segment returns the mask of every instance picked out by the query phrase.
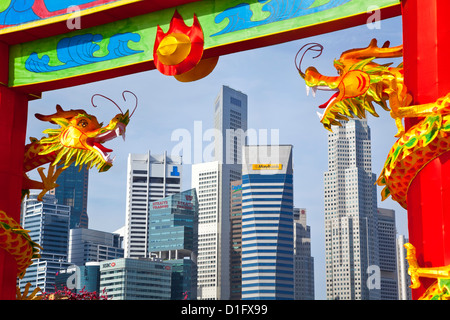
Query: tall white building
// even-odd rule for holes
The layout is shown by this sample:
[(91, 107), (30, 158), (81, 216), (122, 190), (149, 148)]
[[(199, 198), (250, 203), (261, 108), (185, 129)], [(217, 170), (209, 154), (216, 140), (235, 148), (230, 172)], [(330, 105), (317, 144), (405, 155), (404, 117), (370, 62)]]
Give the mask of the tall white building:
[(326, 250), (326, 289), (327, 299), (346, 299), (357, 300), (380, 299), (379, 284), (371, 282), (369, 276), (376, 276), (379, 266), (379, 260), (377, 227), (377, 216), (376, 175), (372, 173), (371, 162), (371, 143), (370, 130), (366, 119), (356, 120), (342, 122), (342, 127), (333, 127), (333, 132), (328, 133), (328, 171), (324, 173), (325, 244)]
[(130, 154), (128, 158), (127, 179), (126, 216), (124, 242), (125, 258), (131, 258), (148, 257), (148, 250), (149, 206), (150, 202), (181, 192), (182, 168), (182, 158), (177, 156), (170, 157), (166, 152), (161, 155), (157, 155), (151, 154), (149, 150), (147, 154)]
[(214, 162), (195, 164), (192, 165), (192, 188), (196, 188), (198, 199), (198, 257), (197, 261), (198, 271), (198, 278), (197, 299), (206, 300), (228, 300), (230, 295), (230, 279), (229, 275), (230, 257), (230, 187), (229, 178), (224, 181), (224, 177), (234, 176), (236, 179), (240, 177), (240, 165), (224, 165), (215, 160)]

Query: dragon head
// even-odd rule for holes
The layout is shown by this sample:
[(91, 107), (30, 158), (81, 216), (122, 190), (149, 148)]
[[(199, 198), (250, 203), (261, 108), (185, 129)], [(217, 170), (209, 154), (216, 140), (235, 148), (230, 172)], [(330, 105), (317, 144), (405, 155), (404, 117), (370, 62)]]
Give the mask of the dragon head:
[(110, 157), (113, 150), (107, 148), (102, 144), (121, 135), (125, 140), (125, 131), (130, 119), (129, 112), (117, 114), (106, 126), (99, 122), (95, 116), (87, 114), (84, 110), (63, 110), (61, 106), (57, 104), (56, 109), (56, 113), (49, 115), (36, 114), (35, 116), (42, 121), (48, 121), (61, 127), (57, 129), (48, 129), (43, 132), (49, 136), (40, 140), (44, 148), (40, 154), (42, 155), (54, 153), (56, 156), (53, 165), (63, 162), (66, 167), (75, 161), (75, 165), (87, 165), (89, 169), (96, 165), (100, 173), (106, 171), (112, 166), (114, 159)]
[[(301, 61), (308, 50), (319, 52), (314, 58), (318, 57), (322, 52), (323, 48), (320, 44), (314, 43), (303, 46), (296, 55), (296, 66), (300, 75), (305, 81), (308, 94), (311, 89), (314, 95), (317, 90), (333, 91), (334, 93), (327, 102), (319, 106), (325, 112), (322, 114), (318, 113), (321, 122), (329, 131), (333, 125), (341, 126), (339, 120), (347, 120), (354, 117), (365, 118), (366, 111), (373, 115), (378, 116), (372, 103), (380, 105), (386, 112), (390, 110), (386, 103), (389, 99), (392, 108), (394, 103), (403, 98), (397, 96), (396, 101), (392, 101), (393, 95), (400, 89), (400, 94), (404, 94), (402, 65), (394, 69), (388, 64), (381, 65), (372, 61), (376, 58), (393, 58), (402, 56), (402, 46), (389, 48), (389, 42), (385, 43), (380, 49), (377, 45), (377, 41), (373, 39), (367, 48), (349, 50), (344, 52), (338, 60), (334, 60), (334, 66), (338, 72), (338, 76), (323, 76), (315, 67), (308, 67), (304, 73), (301, 69)], [(297, 66), (297, 58), (300, 52), (308, 46)]]

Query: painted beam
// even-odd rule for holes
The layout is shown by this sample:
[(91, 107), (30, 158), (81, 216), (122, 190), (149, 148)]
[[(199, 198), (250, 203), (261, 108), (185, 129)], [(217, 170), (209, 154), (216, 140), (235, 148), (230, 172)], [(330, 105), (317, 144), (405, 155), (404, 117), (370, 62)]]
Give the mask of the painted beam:
[(204, 33), (204, 54), (205, 58), (266, 46), (329, 32), (366, 23), (374, 5), (378, 6), (382, 19), (402, 14), (399, 0), (378, 0), (372, 2), (369, 9), (366, 0), (314, 0), (304, 1), (272, 0), (268, 1), (252, 0), (248, 1), (236, 0), (203, 0), (144, 14), (85, 29), (10, 46), (10, 76), (8, 85), (29, 94), (38, 96), (41, 92), (153, 69), (153, 49), (158, 25), (166, 32), (175, 9), (180, 13), (188, 26), (192, 26), (194, 14), (197, 16)]
[(199, 1), (197, 0), (87, 0), (2, 0), (0, 4), (0, 41), (12, 45), (63, 34), (72, 31), (75, 27), (79, 27), (72, 22), (79, 18), (81, 28), (85, 29), (123, 19), (178, 6), (189, 3)]

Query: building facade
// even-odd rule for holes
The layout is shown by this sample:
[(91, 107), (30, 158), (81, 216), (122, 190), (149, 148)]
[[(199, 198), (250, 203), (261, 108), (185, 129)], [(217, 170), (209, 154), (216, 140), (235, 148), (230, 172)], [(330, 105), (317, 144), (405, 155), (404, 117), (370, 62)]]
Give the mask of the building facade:
[(380, 290), (375, 286), (370, 286), (367, 281), (372, 269), (379, 266), (378, 251), (377, 218), (377, 196), (375, 183), (376, 175), (372, 173), (371, 162), (371, 143), (370, 130), (366, 119), (360, 120), (351, 119), (347, 122), (342, 122), (342, 127), (332, 127), (333, 132), (328, 133), (328, 171), (324, 173), (325, 227), (326, 291), (327, 299), (340, 299), (359, 300), (380, 299)]
[(82, 266), (89, 262), (101, 261), (124, 257), (124, 250), (121, 246), (120, 235), (102, 231), (80, 228), (75, 229), (71, 229), (69, 235), (69, 240), (68, 261), (73, 264), (78, 266)]
[(150, 208), (148, 245), (151, 257), (156, 257), (163, 260), (164, 262), (171, 263), (172, 269), (172, 287), (171, 300), (195, 300), (197, 296), (197, 265), (198, 243), (198, 203), (196, 189), (190, 189), (150, 203)]
[(242, 300), (257, 299), (294, 299), (294, 290), (293, 203), (293, 179), (292, 146), (286, 145), (275, 146), (245, 146), (242, 180)]
[(231, 233), (230, 260), (230, 300), (242, 300), (242, 180), (231, 181), (230, 213)]
[(307, 211), (303, 208), (294, 208), (294, 243), (295, 283), (295, 289), (294, 300), (314, 300), (315, 296), (314, 279), (314, 259), (311, 255), (311, 233), (310, 226), (307, 225)]
[(71, 206), (70, 228), (88, 228), (88, 223), (89, 221), (87, 212), (88, 190), (89, 170), (83, 165), (81, 169), (73, 164), (72, 164), (59, 175), (56, 182), (59, 186), (52, 191), (57, 199), (59, 204)]
[(396, 249), (397, 243), (396, 238), (397, 234), (396, 227), (395, 211), (391, 209), (378, 208), (378, 225), (379, 247), (380, 274), (381, 276), (381, 285), (380, 300), (398, 300), (398, 287), (397, 264)]
[(130, 154), (128, 158), (127, 175), (127, 189), (125, 230), (124, 243), (125, 257), (130, 258), (148, 257), (148, 237), (149, 213), (150, 203), (157, 200), (180, 192), (182, 180), (182, 166), (181, 157), (174, 157), (168, 156), (166, 152), (162, 155), (154, 155), (149, 152), (145, 154)]
[(42, 202), (37, 200), (37, 194), (31, 194), (30, 197), (23, 202), (22, 217), (22, 225), (25, 230), (29, 230), (29, 235), (33, 241), (37, 243), (43, 248), (40, 252), (40, 258), (34, 259), (32, 265), (28, 267), (25, 276), (19, 280), (19, 286), (22, 292), (27, 282), (31, 283), (31, 290), (38, 287), (44, 292), (54, 292), (55, 281), (55, 277), (58, 271), (69, 266), (68, 259), (68, 247), (70, 216), (70, 207), (65, 205), (58, 204), (55, 196), (49, 194), (45, 195)]
[(105, 261), (100, 264), (100, 289), (105, 292), (109, 300), (170, 300), (171, 296), (171, 277), (172, 269), (171, 265), (160, 260), (150, 259), (138, 259), (123, 258)]

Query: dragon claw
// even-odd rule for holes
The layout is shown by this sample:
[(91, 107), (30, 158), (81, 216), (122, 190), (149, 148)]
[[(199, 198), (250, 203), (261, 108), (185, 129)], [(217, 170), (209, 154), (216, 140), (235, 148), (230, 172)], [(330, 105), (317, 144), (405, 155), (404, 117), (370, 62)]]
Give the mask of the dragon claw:
[(42, 167), (37, 169), (38, 172), (42, 180), (43, 185), (43, 189), (42, 190), (39, 194), (37, 198), (41, 202), (43, 198), (46, 193), (51, 190), (59, 186), (59, 185), (55, 183), (60, 174), (63, 170), (63, 168), (61, 168), (57, 169), (55, 173), (54, 170), (54, 166), (50, 165), (49, 167), (47, 177), (44, 173), (45, 168)]

